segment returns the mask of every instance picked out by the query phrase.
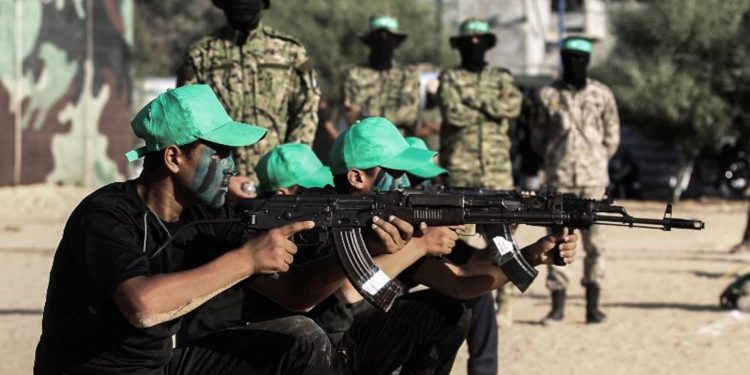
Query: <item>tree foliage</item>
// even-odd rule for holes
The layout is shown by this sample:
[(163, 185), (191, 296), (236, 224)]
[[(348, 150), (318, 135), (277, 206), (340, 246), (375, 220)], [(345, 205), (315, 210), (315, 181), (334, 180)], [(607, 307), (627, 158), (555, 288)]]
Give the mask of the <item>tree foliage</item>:
[(595, 73), (612, 86), (617, 97), (623, 121), (658, 139), (677, 144), (688, 154), (695, 154), (705, 148), (718, 147), (723, 139), (741, 128), (750, 106), (745, 103), (750, 91), (750, 44), (747, 19), (750, 0), (661, 0), (622, 9), (613, 15), (614, 28), (617, 39), (613, 52), (608, 59)]
[[(361, 1), (357, 0), (289, 0), (281, 1), (271, 0), (272, 7), (263, 13), (263, 23), (300, 40), (306, 47), (319, 74), (319, 81), (325, 97), (335, 102), (340, 99), (340, 84), (343, 77), (343, 70), (349, 66), (367, 60), (367, 51), (357, 36), (366, 29), (371, 15), (386, 14), (397, 17), (400, 21), (401, 30), (410, 36), (396, 52), (395, 58), (404, 63), (428, 62), (439, 65), (457, 62), (456, 54), (448, 48), (447, 35), (441, 32), (439, 18), (436, 13), (435, 2), (427, 0), (404, 1), (400, 0)], [(189, 44), (224, 24), (224, 15), (212, 6), (210, 0), (163, 0), (159, 1), (137, 0), (136, 61), (138, 75), (172, 75), (176, 70)]]

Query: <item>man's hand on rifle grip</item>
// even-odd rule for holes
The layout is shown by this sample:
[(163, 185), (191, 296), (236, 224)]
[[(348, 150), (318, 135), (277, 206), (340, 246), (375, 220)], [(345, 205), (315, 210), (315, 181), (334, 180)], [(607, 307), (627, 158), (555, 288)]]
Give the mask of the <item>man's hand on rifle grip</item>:
[(574, 234), (563, 235), (561, 234), (551, 234), (541, 238), (533, 244), (523, 249), (524, 257), (534, 266), (542, 264), (553, 264), (554, 253), (558, 251), (562, 265), (569, 264), (574, 261), (578, 242), (578, 235)]
[(419, 241), (420, 245), (425, 251), (427, 256), (438, 257), (450, 254), (458, 239), (458, 235), (456, 232), (460, 227), (428, 227), (426, 223), (422, 222), (418, 229), (420, 236), (413, 239), (413, 241)]
[(247, 260), (250, 265), (251, 270), (251, 274), (275, 275), (279, 272), (284, 272), (288, 271), (290, 266), (293, 262), (293, 257), (297, 251), (297, 247), (290, 239), (294, 234), (314, 227), (314, 222), (310, 221), (304, 221), (290, 223), (280, 227), (269, 230), (247, 241), (240, 249), (248, 255)]

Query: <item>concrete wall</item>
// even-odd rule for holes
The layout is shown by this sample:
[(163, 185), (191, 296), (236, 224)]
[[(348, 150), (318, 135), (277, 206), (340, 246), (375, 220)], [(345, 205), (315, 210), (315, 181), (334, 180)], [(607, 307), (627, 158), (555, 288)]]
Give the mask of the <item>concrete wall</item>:
[(0, 130), (0, 185), (39, 183), (43, 182), (95, 186), (125, 177), (127, 168), (123, 153), (131, 148), (132, 138), (129, 125), (131, 85), (130, 72), (130, 49), (132, 45), (132, 30), (133, 0), (0, 0)]

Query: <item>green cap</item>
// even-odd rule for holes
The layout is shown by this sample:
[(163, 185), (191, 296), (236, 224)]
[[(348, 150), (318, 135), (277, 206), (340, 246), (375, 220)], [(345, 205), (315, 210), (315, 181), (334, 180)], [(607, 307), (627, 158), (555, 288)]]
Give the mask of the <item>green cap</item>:
[(392, 32), (399, 32), (399, 22), (395, 18), (387, 16), (376, 16), (370, 18), (369, 25), (369, 30), (385, 29)]
[(161, 150), (170, 145), (180, 146), (200, 139), (227, 146), (234, 147), (247, 146), (255, 143), (266, 135), (267, 130), (253, 125), (233, 121), (209, 86), (204, 84), (194, 84), (166, 91), (150, 102), (139, 112), (131, 122), (131, 126), (136, 135), (145, 141), (145, 146), (130, 151), (125, 154), (126, 158), (131, 162), (143, 157), (146, 153)]
[(262, 157), (255, 168), (259, 181), (258, 189), (262, 192), (271, 192), (280, 188), (286, 188), (297, 185), (307, 188), (321, 188), (327, 185), (333, 186), (333, 176), (329, 168), (324, 166), (308, 145), (297, 143), (281, 144)]
[(381, 30), (386, 30), (395, 37), (398, 44), (399, 44), (405, 40), (407, 36), (399, 31), (400, 25), (397, 19), (389, 16), (379, 15), (381, 16), (374, 16), (369, 19), (368, 26), (368, 30), (364, 33), (360, 34), (359, 37), (363, 42), (367, 42), (374, 31)]
[(489, 23), (485, 21), (476, 19), (470, 19), (463, 22), (460, 26), (459, 33), (462, 35), (479, 35), (491, 33)]
[[(432, 160), (427, 163), (421, 166), (408, 170), (407, 172), (418, 177), (426, 179), (433, 178), (446, 173), (447, 175), (448, 171), (438, 165)], [(405, 139), (410, 147), (425, 150), (429, 150), (424, 140), (420, 138), (416, 137), (406, 137)]]
[(378, 166), (401, 171), (408, 171), (432, 161), (437, 152), (411, 147), (406, 141), (393, 123), (383, 117), (369, 117), (354, 124), (336, 139), (329, 154), (329, 158), (331, 162), (331, 169), (334, 174), (341, 174), (353, 169), (366, 169)]
[(591, 54), (593, 47), (592, 41), (590, 39), (582, 37), (570, 37), (563, 40), (562, 51), (573, 51), (582, 52), (587, 54)]
[(496, 44), (496, 36), (491, 30), (490, 24), (486, 21), (474, 18), (470, 18), (463, 21), (460, 25), (458, 35), (452, 36), (450, 39), (450, 43), (453, 48), (456, 48), (459, 41), (464, 38), (468, 38), (474, 36), (478, 36), (489, 39), (490, 48)]

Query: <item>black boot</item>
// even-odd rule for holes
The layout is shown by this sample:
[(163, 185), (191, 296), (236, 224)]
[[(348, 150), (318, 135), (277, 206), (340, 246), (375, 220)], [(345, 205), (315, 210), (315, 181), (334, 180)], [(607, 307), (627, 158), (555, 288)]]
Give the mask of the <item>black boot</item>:
[(551, 292), (552, 310), (548, 314), (541, 322), (542, 325), (550, 325), (561, 322), (564, 316), (564, 309), (566, 296), (566, 292), (563, 288), (563, 290), (555, 290)]
[(606, 315), (598, 309), (599, 300), (600, 294), (600, 287), (592, 285), (588, 285), (586, 288), (586, 323), (603, 323), (606, 319)]

